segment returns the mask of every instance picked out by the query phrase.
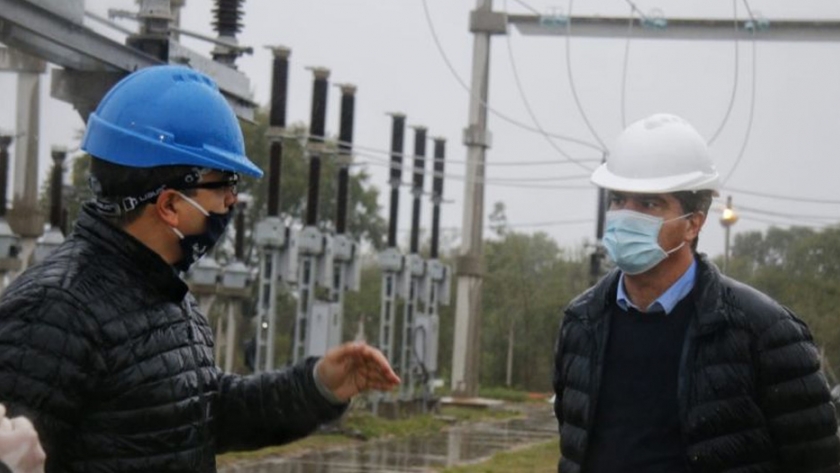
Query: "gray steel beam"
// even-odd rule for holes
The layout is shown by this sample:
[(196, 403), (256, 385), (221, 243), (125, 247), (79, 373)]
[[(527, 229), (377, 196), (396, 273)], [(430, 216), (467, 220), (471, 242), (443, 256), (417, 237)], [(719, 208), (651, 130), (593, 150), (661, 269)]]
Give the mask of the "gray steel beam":
[[(775, 20), (768, 21), (764, 20), (739, 19), (737, 30), (732, 19), (651, 19), (647, 21), (634, 17), (631, 38), (638, 39), (700, 40), (752, 40), (790, 42), (831, 42), (840, 40), (840, 22), (836, 21)], [(629, 17), (575, 17), (524, 15), (508, 15), (507, 21), (518, 29), (522, 35), (568, 35), (579, 37), (609, 38), (628, 37)]]

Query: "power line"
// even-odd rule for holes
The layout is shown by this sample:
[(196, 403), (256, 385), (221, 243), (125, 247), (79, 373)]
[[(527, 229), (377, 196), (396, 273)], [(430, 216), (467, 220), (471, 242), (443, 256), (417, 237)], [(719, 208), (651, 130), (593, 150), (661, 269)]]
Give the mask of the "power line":
[[(511, 188), (534, 190), (550, 190), (554, 191), (561, 190), (574, 190), (572, 191), (583, 190), (590, 191), (593, 189), (592, 185), (553, 185), (531, 184), (522, 183), (496, 182), (492, 180), (484, 180), (479, 183), (492, 187)], [(391, 166), (382, 163), (372, 162), (361, 162), (362, 165), (370, 165), (379, 167), (390, 168)], [(466, 179), (461, 176), (446, 176), (449, 179), (463, 183)]]
[(840, 222), (840, 216), (805, 214), (795, 213), (797, 214), (765, 210), (747, 206), (740, 205), (735, 209), (739, 212), (750, 212), (764, 215), (787, 218), (796, 220), (797, 219), (826, 220), (830, 220)]
[[(541, 15), (541, 12), (536, 9), (525, 2), (521, 0), (513, 0), (517, 3), (525, 7), (525, 8), (538, 15)], [(504, 10), (507, 10), (506, 6)]]
[(804, 197), (791, 196), (765, 193), (738, 188), (726, 187), (723, 189), (730, 191), (743, 194), (771, 199), (808, 203), (827, 204), (840, 204), (840, 200), (821, 199)]
[(571, 24), (573, 0), (569, 0), (568, 22), (566, 24), (566, 53), (567, 73), (570, 84), (570, 88), (576, 105), (586, 125), (591, 133), (604, 150), (608, 149), (590, 122), (581, 104), (576, 88), (572, 72), (571, 59), (571, 50), (570, 46), (571, 40)]
[[(462, 78), (458, 74), (448, 57), (442, 45), (438, 36), (428, 8), (428, 0), (422, 0), (426, 21), (436, 47), (443, 60), (450, 72), (459, 84), (473, 97), (474, 93)], [(474, 97), (491, 113), (501, 119), (511, 124), (526, 130), (536, 133), (541, 133), (540, 130), (518, 121), (500, 112), (489, 106), (489, 104), (477, 97)], [(599, 146), (584, 140), (549, 132), (548, 135), (554, 138), (572, 142), (602, 152), (606, 150), (603, 146)]]
[(734, 173), (741, 162), (750, 138), (754, 119), (757, 73), (756, 67), (757, 61), (757, 43), (755, 37), (755, 33), (756, 29), (754, 28), (751, 33), (752, 35), (752, 76), (751, 80), (752, 84), (750, 108), (747, 127), (741, 148), (735, 162), (725, 178), (721, 181), (721, 185), (725, 185)]
[[(508, 166), (553, 166), (568, 165), (589, 162), (596, 163), (600, 163), (603, 158), (576, 158), (577, 162), (553, 160), (525, 161), (511, 160), (507, 161), (489, 160), (485, 163), (485, 167)], [(329, 140), (329, 142), (338, 145), (346, 145), (350, 148), (389, 157), (393, 154), (392, 151), (359, 144), (352, 142), (347, 142), (339, 140)], [(439, 159), (448, 164), (466, 164), (466, 160), (460, 160), (447, 158)], [(286, 138), (293, 139), (299, 138), (306, 139), (312, 136), (306, 133), (301, 133)], [(438, 161), (438, 159), (432, 157), (426, 157), (430, 161)], [(409, 158), (410, 154), (402, 153), (403, 158)]]
[[(519, 94), (529, 116), (534, 124), (540, 131), (542, 135), (555, 150), (572, 162), (591, 172), (593, 169), (586, 166), (572, 157), (553, 142), (553, 140), (548, 136), (533, 110), (524, 90), (519, 73), (512, 46), (511, 35), (506, 35), (508, 50), (508, 54), (514, 78)], [(504, 8), (507, 12), (507, 0), (504, 0)]]
[(627, 128), (626, 111), (626, 90), (629, 55), (633, 24), (634, 24), (633, 12), (636, 11), (636, 6), (629, 0), (625, 0), (631, 5), (631, 11), (629, 16), (627, 38), (626, 38), (623, 64), (620, 106), (622, 124), (622, 128)]
[[(734, 38), (735, 55), (734, 76), (732, 90), (727, 110), (721, 123), (708, 142), (710, 146), (716, 141), (729, 119), (733, 108), (737, 92), (737, 88), (739, 80), (739, 44), (738, 37), (735, 33)], [(737, 0), (733, 0), (733, 20), (735, 31), (737, 33), (738, 27)]]

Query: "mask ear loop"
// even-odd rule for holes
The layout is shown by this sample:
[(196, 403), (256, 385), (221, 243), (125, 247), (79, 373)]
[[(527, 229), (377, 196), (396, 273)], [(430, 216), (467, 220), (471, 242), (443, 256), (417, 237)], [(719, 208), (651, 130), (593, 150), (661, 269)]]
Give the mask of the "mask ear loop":
[(205, 217), (209, 217), (210, 215), (208, 211), (204, 209), (201, 205), (191, 198), (185, 195), (181, 192), (176, 190), (177, 193), (184, 199), (202, 213)]
[[(691, 216), (696, 212), (690, 212), (685, 214), (668, 220), (663, 222), (663, 224), (685, 218)], [(685, 246), (686, 242), (684, 240), (681, 244), (674, 248), (666, 251), (663, 249), (668, 256), (672, 254), (680, 249)]]
[[(203, 214), (206, 218), (210, 216), (208, 212), (200, 205), (196, 201), (189, 197), (185, 195), (181, 192), (176, 190), (177, 193), (184, 199)], [(173, 232), (178, 236), (180, 240), (184, 240), (185, 236), (181, 231), (174, 227), (170, 227)]]

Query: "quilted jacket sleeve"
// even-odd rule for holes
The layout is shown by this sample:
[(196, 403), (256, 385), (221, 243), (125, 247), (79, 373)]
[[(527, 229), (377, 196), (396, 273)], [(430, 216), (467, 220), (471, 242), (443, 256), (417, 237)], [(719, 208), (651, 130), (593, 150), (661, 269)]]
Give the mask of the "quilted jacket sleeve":
[(47, 466), (61, 464), (62, 459), (56, 458), (64, 437), (73, 434), (77, 421), (76, 417), (84, 408), (86, 398), (94, 387), (96, 366), (102, 361), (96, 357), (90, 341), (90, 331), (84, 327), (84, 317), (78, 317), (82, 311), (62, 290), (41, 287), (36, 290), (15, 292), (0, 303), (0, 401), (7, 405), (9, 417), (25, 415), (34, 423), (48, 458)]
[(821, 372), (818, 352), (807, 326), (787, 310), (784, 315), (763, 331), (758, 340), (759, 374), (759, 399), (779, 456), (781, 471), (788, 473), (840, 472), (840, 442), (837, 435), (837, 423), (834, 408), (830, 401), (830, 393), (826, 380)]
[(347, 409), (347, 404), (333, 405), (317, 391), (313, 372), (317, 358), (309, 358), (292, 367), (278, 371), (249, 376), (223, 375), (220, 382), (219, 402), (216, 425), (217, 451), (242, 450), (287, 443), (303, 437), (311, 433), (321, 424), (337, 419)]

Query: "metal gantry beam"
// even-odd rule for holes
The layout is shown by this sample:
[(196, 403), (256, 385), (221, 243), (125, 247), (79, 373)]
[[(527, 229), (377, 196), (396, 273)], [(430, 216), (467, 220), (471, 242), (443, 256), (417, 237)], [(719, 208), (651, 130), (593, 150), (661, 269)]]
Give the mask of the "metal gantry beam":
[(568, 35), (578, 37), (609, 38), (625, 38), (632, 20), (632, 39), (653, 39), (719, 41), (750, 40), (789, 42), (832, 42), (840, 40), (840, 21), (768, 20), (747, 18), (737, 20), (737, 29), (733, 19), (640, 18), (614, 17), (562, 16), (513, 14), (506, 15), (507, 23), (514, 26), (524, 35)]

